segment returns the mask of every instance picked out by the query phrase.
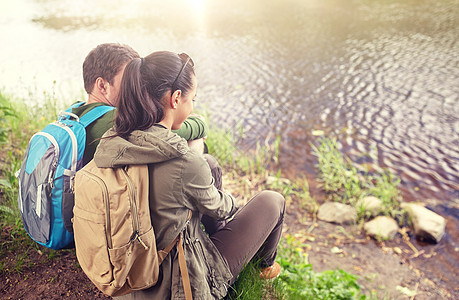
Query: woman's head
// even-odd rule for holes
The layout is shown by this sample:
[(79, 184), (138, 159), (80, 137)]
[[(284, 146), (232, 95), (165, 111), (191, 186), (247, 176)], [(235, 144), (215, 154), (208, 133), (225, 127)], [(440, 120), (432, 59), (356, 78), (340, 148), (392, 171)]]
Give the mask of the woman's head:
[(170, 122), (172, 129), (178, 129), (192, 110), (192, 101), (196, 93), (196, 79), (193, 61), (185, 54), (177, 54), (166, 51), (160, 51), (151, 54), (144, 58), (138, 58), (133, 60), (126, 66), (121, 83), (118, 104), (118, 111), (115, 123), (115, 129), (120, 136), (127, 137), (133, 130), (144, 130), (149, 128), (154, 124), (166, 119)]

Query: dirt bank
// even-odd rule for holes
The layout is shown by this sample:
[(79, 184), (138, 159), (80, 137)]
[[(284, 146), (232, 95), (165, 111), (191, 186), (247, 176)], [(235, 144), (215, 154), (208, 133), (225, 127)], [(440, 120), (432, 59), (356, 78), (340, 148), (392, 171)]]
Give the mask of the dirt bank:
[[(414, 246), (409, 232), (401, 230), (396, 239), (389, 242), (378, 242), (366, 237), (360, 230), (361, 225), (340, 226), (318, 221), (312, 213), (294, 199), (287, 201), (287, 213), (285, 219), (284, 236), (291, 235), (300, 243), (315, 271), (341, 269), (358, 276), (363, 292), (377, 294), (380, 299), (459, 299), (459, 288), (457, 288), (457, 273), (439, 276), (429, 271), (428, 266), (435, 262), (437, 250), (442, 248), (442, 241), (437, 245), (432, 245), (423, 249)], [(0, 237), (0, 299), (105, 299), (109, 298), (98, 291), (83, 273), (77, 262), (74, 250), (51, 251), (31, 242), (29, 236), (17, 234), (12, 226), (3, 226)], [(250, 190), (252, 195), (261, 189), (261, 182), (248, 178), (235, 180), (230, 176), (225, 179), (227, 188), (243, 204), (251, 196), (244, 192)], [(313, 190), (315, 199), (321, 199), (320, 192)]]
[(287, 232), (305, 244), (304, 249), (315, 271), (340, 269), (358, 276), (363, 291), (368, 295), (372, 291), (378, 295), (378, 299), (415, 299), (419, 300), (444, 299), (459, 299), (459, 288), (457, 288), (457, 281), (450, 280), (458, 274), (448, 274), (442, 278), (438, 277), (425, 268), (425, 260), (436, 260), (436, 249), (442, 248), (442, 243), (430, 246), (428, 252), (413, 245), (412, 236), (403, 228), (393, 241), (381, 242), (376, 241), (364, 235), (361, 231), (359, 225), (351, 225), (343, 226), (317, 221), (311, 213), (305, 217), (292, 203), (286, 217)]

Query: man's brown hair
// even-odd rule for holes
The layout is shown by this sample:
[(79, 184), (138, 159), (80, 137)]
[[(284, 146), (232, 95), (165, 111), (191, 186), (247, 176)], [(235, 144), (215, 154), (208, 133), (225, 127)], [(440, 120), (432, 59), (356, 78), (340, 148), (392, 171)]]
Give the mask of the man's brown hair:
[(83, 64), (83, 75), (85, 91), (89, 94), (92, 92), (96, 79), (100, 77), (107, 81), (112, 85), (114, 77), (116, 76), (123, 66), (135, 58), (140, 58), (139, 54), (129, 46), (115, 43), (108, 43), (104, 44), (100, 44), (87, 55)]

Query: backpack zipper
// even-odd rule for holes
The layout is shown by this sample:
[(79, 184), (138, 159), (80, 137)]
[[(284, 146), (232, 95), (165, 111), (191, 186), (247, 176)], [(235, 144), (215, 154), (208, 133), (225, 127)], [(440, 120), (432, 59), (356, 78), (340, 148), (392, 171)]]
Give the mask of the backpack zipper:
[(135, 189), (131, 179), (124, 168), (121, 168), (123, 174), (128, 184), (128, 188), (131, 196), (130, 198), (131, 204), (132, 209), (133, 207), (133, 219), (134, 233), (132, 237), (131, 238), (131, 242), (136, 240), (136, 239), (144, 246), (145, 250), (148, 250), (148, 246), (141, 240), (139, 233), (139, 221), (137, 205), (135, 199), (136, 195), (135, 194)]
[(107, 196), (109, 195), (107, 187), (102, 179), (96, 175), (93, 174), (83, 169), (79, 170), (89, 177), (97, 182), (102, 188), (103, 195), (104, 199), (106, 212), (105, 216), (106, 228), (106, 237), (108, 246), (111, 250), (113, 248), (112, 244), (111, 233), (110, 211), (109, 197)]
[(69, 135), (72, 142), (72, 160), (71, 164), (70, 169), (72, 172), (76, 172), (77, 160), (77, 150), (78, 152), (77, 145), (77, 139), (74, 132), (70, 129), (68, 125), (59, 121), (54, 122), (50, 124), (56, 126), (57, 126), (65, 130)]

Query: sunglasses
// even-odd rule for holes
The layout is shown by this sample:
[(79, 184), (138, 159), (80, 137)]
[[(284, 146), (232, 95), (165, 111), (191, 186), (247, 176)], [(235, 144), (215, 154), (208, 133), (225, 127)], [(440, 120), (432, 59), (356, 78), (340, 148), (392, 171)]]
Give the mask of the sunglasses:
[(171, 96), (175, 91), (176, 90), (175, 86), (180, 76), (187, 65), (188, 64), (190, 64), (191, 67), (194, 67), (194, 63), (190, 56), (185, 53), (178, 54), (183, 63), (182, 67), (179, 72), (171, 87)]

